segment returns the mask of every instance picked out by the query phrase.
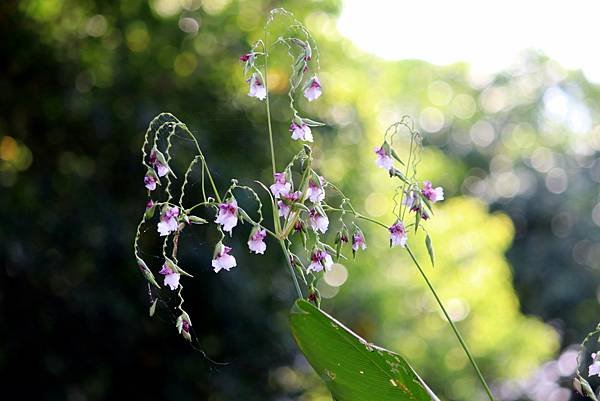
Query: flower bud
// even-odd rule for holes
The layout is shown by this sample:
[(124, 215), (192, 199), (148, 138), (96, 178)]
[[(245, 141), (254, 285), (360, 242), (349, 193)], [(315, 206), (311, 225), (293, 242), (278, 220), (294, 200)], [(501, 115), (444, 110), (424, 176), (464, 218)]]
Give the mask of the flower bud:
[(145, 208), (144, 219), (147, 220), (151, 219), (154, 215), (156, 207), (156, 205), (153, 201), (152, 199), (149, 199), (147, 203)]
[(136, 257), (139, 269), (147, 280), (150, 283), (158, 288), (160, 288), (160, 286), (157, 282), (153, 274), (146, 264), (141, 258), (137, 257)]
[(192, 325), (188, 314), (184, 311), (182, 311), (182, 314), (177, 318), (176, 325), (179, 334), (181, 334), (187, 341), (191, 341), (191, 338), (190, 329)]

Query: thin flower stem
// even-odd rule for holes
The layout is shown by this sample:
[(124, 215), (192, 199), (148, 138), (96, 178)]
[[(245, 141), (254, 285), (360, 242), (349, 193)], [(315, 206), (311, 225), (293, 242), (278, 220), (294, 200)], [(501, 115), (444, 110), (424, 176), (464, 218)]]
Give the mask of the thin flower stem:
[(283, 252), (294, 283), (295, 288), (299, 299), (303, 299), (303, 296), (296, 274), (292, 265), (290, 255), (287, 249), (283, 240), (279, 240), (279, 243)]
[(269, 54), (267, 49), (268, 35), (268, 31), (265, 26), (264, 60), (265, 65), (264, 78), (263, 76), (265, 86), (266, 94), (266, 100), (265, 98), (266, 106), (267, 118), (268, 126), (270, 149), (271, 154), (272, 170), (274, 176), (276, 172), (276, 167), (274, 147), (273, 140), (272, 125), (271, 121), (270, 104), (269, 94), (268, 79), (268, 60)]
[(490, 401), (495, 401), (494, 397), (470, 351), (456, 326), (450, 317), (436, 291), (425, 273), (422, 269), (411, 250), (407, 244), (406, 249), (411, 258), (434, 296), (438, 304), (460, 343), (476, 373)]
[(240, 219), (246, 221), (254, 226), (259, 226), (263, 229), (264, 229), (266, 233), (267, 233), (275, 238), (277, 238), (277, 235), (273, 232), (267, 228), (255, 221), (251, 218), (249, 216), (239, 215)]

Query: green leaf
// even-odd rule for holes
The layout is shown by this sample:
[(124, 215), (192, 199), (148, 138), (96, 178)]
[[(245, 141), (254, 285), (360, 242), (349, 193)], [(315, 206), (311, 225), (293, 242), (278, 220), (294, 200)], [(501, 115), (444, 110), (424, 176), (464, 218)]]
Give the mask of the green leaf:
[(155, 298), (151, 305), (149, 309), (149, 316), (152, 318), (155, 313), (157, 303), (158, 299), (159, 298)]
[(321, 122), (315, 121), (308, 118), (302, 118), (302, 122), (310, 127), (316, 127), (325, 126), (326, 124)]
[(584, 395), (590, 398), (594, 401), (598, 401), (598, 399), (588, 381), (583, 378), (580, 375), (578, 378), (582, 388), (583, 392)]
[(336, 401), (363, 401), (367, 400), (388, 401), (440, 401), (436, 397), (409, 365), (400, 355), (368, 343), (330, 316), (304, 300), (297, 300), (290, 313), (290, 322), (293, 335), (300, 349), (315, 370), (322, 378)]
[(435, 258), (435, 256), (432, 242), (430, 237), (429, 234), (426, 234), (425, 241), (426, 246), (432, 265), (433, 266), (434, 266)]
[(391, 153), (392, 157), (398, 161), (401, 165), (405, 166), (405, 164), (401, 159), (397, 153), (396, 153), (394, 149), (391, 148)]
[(150, 283), (158, 288), (161, 286), (157, 283), (155, 278), (153, 274), (144, 261), (140, 258), (136, 256), (138, 266), (140, 270), (144, 276), (148, 281)]

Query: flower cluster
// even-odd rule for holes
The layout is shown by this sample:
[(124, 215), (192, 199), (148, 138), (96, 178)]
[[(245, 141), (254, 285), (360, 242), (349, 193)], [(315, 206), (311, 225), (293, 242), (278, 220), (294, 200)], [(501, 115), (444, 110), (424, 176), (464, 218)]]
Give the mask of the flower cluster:
[[(191, 321), (188, 314), (182, 309), (182, 276), (191, 276), (178, 265), (177, 254), (180, 234), (191, 224), (209, 224), (209, 221), (191, 214), (196, 207), (206, 207), (213, 217), (211, 226), (221, 234), (212, 254), (211, 267), (215, 273), (231, 271), (237, 264), (232, 247), (226, 244), (227, 234), (232, 238), (234, 230), (239, 230), (239, 224), (249, 223), (251, 227), (246, 243), (250, 253), (264, 255), (267, 250), (267, 235), (279, 242), (291, 270), (298, 297), (303, 297), (297, 278), (302, 279), (308, 291), (307, 298), (318, 304), (320, 297), (315, 285), (324, 273), (333, 269), (334, 259), (339, 260), (343, 246), (349, 247), (354, 255), (367, 249), (366, 238), (357, 223), (363, 219), (387, 227), (391, 247), (406, 247), (410, 228), (419, 229), (419, 219), (427, 220), (432, 213), (431, 205), (444, 199), (443, 189), (425, 181), (420, 187), (413, 177), (407, 178), (409, 167), (402, 172), (395, 164), (406, 166), (387, 140), (375, 150), (377, 165), (402, 181), (402, 212), (397, 212), (395, 222), (389, 227), (357, 212), (343, 192), (312, 168), (312, 151), (309, 144), (315, 140), (313, 129), (325, 124), (302, 116), (294, 105), (297, 97), (303, 96), (310, 103), (322, 97), (322, 85), (319, 78), (318, 52), (309, 33), (302, 27), (302, 38), (282, 34), (273, 44), (284, 46), (293, 60), (289, 80), (290, 116), (289, 133), (291, 140), (304, 142), (303, 147), (283, 170), (276, 171), (277, 164), (273, 155), (273, 182), (266, 186), (259, 182), (269, 195), (273, 214), (273, 225), (270, 229), (263, 225), (263, 204), (257, 193), (250, 187), (238, 185), (237, 180), (224, 192), (218, 190), (196, 138), (178, 119), (166, 112), (158, 116), (150, 123), (142, 149), (145, 167), (144, 186), (152, 197), (146, 202), (143, 220), (139, 225), (134, 245), (135, 255), (141, 272), (153, 286), (178, 292), (181, 303), (177, 306), (181, 313), (177, 321), (177, 328), (180, 334), (190, 340)], [(267, 81), (266, 59), (269, 55), (265, 41), (259, 40), (249, 51), (239, 57), (248, 87), (248, 96), (270, 103)], [(169, 163), (171, 159), (171, 138), (179, 128), (194, 141), (199, 153), (189, 165), (177, 190), (180, 195), (178, 203), (173, 198), (171, 187), (177, 178)], [(155, 210), (159, 211), (155, 231), (163, 240), (163, 262), (158, 273), (162, 278), (162, 288), (158, 283), (152, 271), (141, 258), (138, 242), (143, 224), (155, 218)], [(202, 202), (190, 207), (184, 206), (185, 190), (192, 177), (192, 170), (197, 164), (201, 166)], [(258, 204), (258, 219), (254, 220), (233, 195), (238, 189), (249, 192)], [(406, 212), (415, 214), (416, 223), (405, 225), (404, 219)], [(326, 243), (333, 229), (337, 230), (333, 246)], [(210, 183), (211, 196), (206, 195), (205, 181)], [(156, 195), (162, 192), (168, 197), (161, 202)], [(302, 248), (295, 246), (296, 238), (302, 238)], [(270, 145), (273, 149), (272, 130), (269, 126)], [(304, 252), (304, 257), (299, 256), (294, 252)], [(167, 138), (158, 137), (166, 132)], [(165, 190), (156, 191), (159, 186)]]
[[(428, 220), (432, 212), (431, 208), (434, 203), (444, 200), (444, 189), (440, 186), (434, 188), (430, 181), (424, 181), (421, 188), (416, 181), (407, 178), (409, 170), (416, 170), (415, 166), (408, 166), (404, 172), (394, 166), (395, 160), (403, 166), (406, 165), (386, 140), (382, 145), (374, 149), (376, 157), (375, 163), (379, 167), (384, 169), (389, 172), (390, 177), (398, 177), (402, 182), (402, 200), (401, 204), (411, 213), (415, 213), (415, 221), (414, 226), (416, 231), (419, 227), (420, 220)], [(388, 228), (390, 236), (390, 247), (398, 246), (405, 247), (408, 240), (407, 231), (402, 218), (406, 213), (400, 212), (395, 223)], [(419, 143), (414, 139), (418, 134), (411, 131), (411, 135), (413, 135), (409, 151), (415, 153), (418, 149), (413, 147), (413, 143)], [(433, 262), (433, 250), (432, 250), (429, 236), (427, 235), (426, 239), (428, 251)], [(412, 154), (410, 154), (409, 159), (416, 163)]]
[[(290, 90), (289, 95), (292, 99), (295, 92), (301, 87), (304, 96), (308, 102), (312, 102), (318, 99), (322, 94), (322, 85), (317, 75), (315, 74), (305, 79), (305, 75), (310, 69), (310, 65), (313, 58), (312, 52), (312, 48), (309, 41), (293, 37), (286, 38), (280, 37), (276, 43), (286, 45), (291, 54), (293, 48), (297, 53), (295, 61), (292, 65), (292, 74), (290, 80)], [(265, 46), (260, 40), (251, 51), (240, 56), (239, 59), (243, 64), (244, 68), (244, 74), (250, 74), (246, 81), (249, 86), (248, 96), (263, 100), (268, 99), (268, 91), (260, 63), (261, 58), (265, 53), (256, 51), (256, 46)], [(289, 131), (293, 140), (298, 140), (306, 142), (313, 142), (313, 136), (311, 128), (324, 125), (324, 124), (305, 118), (300, 117), (297, 110), (293, 107), (293, 100), (291, 104), (293, 117), (289, 127)]]

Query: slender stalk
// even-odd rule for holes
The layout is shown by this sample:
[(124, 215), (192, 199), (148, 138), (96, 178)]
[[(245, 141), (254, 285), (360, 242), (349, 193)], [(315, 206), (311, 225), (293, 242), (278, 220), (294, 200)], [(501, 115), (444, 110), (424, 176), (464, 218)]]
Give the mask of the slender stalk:
[[(267, 47), (268, 39), (268, 32), (265, 26), (264, 61), (265, 59), (264, 78), (264, 83), (266, 91), (266, 100), (265, 98), (267, 118), (271, 159), (273, 177), (277, 173), (274, 148), (272, 124), (271, 119), (268, 80), (268, 59), (269, 55)], [(289, 253), (281, 236), (281, 225), (276, 211), (277, 207), (274, 200), (272, 200), (274, 224), (275, 231), (279, 239), (279, 243), (283, 252), (288, 267), (292, 276), (293, 282), (299, 299), (303, 299), (303, 295), (293, 267), (291, 262)]]
[(293, 267), (291, 263), (290, 255), (287, 249), (283, 240), (279, 240), (279, 243), (283, 252), (294, 283), (295, 288), (299, 299), (303, 299), (303, 295), (298, 281)]
[[(495, 401), (491, 391), (480, 370), (476, 362), (458, 329), (452, 320), (433, 286), (414, 255), (407, 244), (406, 249), (412, 260), (431, 291), (452, 329), (474, 369), (488, 396), (491, 401)], [(327, 206), (325, 210), (337, 211), (341, 212), (344, 211), (354, 214), (356, 218), (365, 220), (378, 225), (387, 229), (387, 226), (379, 221), (360, 214), (353, 209), (352, 210), (348, 210)]]
[(210, 171), (207, 165), (206, 160), (197, 140), (193, 134), (188, 130), (186, 126), (182, 124), (185, 132), (189, 135), (195, 144), (196, 148), (201, 159), (203, 164), (203, 170), (205, 169), (211, 185), (217, 199), (219, 203), (221, 203), (221, 199)]
[(264, 82), (266, 93), (266, 100), (265, 98), (268, 125), (269, 139), (271, 156), (272, 168), (273, 176), (276, 172), (276, 166), (273, 139), (272, 126), (270, 108), (269, 90), (268, 83), (268, 60), (269, 54), (267, 49), (268, 37), (268, 32), (265, 28), (264, 58), (265, 67), (264, 70)]
[(406, 249), (411, 258), (433, 294), (438, 304), (442, 311), (455, 334), (458, 340), (470, 361), (490, 401), (495, 401), (494, 397), (470, 351), (456, 326), (450, 317), (436, 291), (414, 255), (407, 245)]

